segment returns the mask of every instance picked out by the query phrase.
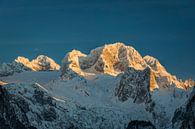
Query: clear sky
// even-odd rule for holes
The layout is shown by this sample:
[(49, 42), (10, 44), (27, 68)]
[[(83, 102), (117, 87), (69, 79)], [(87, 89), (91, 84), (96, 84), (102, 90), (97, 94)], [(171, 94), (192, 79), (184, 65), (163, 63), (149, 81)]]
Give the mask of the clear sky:
[(68, 51), (74, 48), (87, 53), (93, 48), (100, 46), (106, 43), (113, 43), (117, 41), (123, 42), (134, 47), (140, 52), (142, 56), (147, 55), (151, 55), (159, 59), (162, 64), (172, 73), (177, 75), (182, 78), (186, 78), (191, 77), (195, 79), (195, 0), (68, 0), (0, 0), (0, 62), (9, 62), (20, 55), (25, 56), (31, 59), (38, 54), (45, 54), (51, 57), (59, 63)]

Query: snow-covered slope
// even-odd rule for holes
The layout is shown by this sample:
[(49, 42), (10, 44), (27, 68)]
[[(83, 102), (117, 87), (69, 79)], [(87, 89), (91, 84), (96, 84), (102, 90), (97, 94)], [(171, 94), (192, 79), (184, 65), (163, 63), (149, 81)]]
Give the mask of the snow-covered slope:
[[(138, 70), (138, 71), (128, 68), (127, 72), (123, 73), (116, 77), (104, 74), (89, 75), (84, 78), (77, 76), (71, 79), (63, 79), (57, 78), (52, 80), (48, 83), (44, 83), (43, 85), (27, 83), (20, 84), (19, 82), (12, 84), (5, 85), (1, 87), (0, 96), (0, 100), (3, 104), (0, 106), (1, 110), (0, 117), (2, 123), (0, 124), (2, 128), (7, 127), (17, 129), (18, 127), (26, 129), (32, 128), (37, 129), (42, 129), (47, 128), (51, 129), (56, 128), (62, 129), (71, 128), (87, 129), (92, 128), (96, 129), (103, 128), (124, 129), (129, 125), (136, 126), (137, 122), (141, 127), (145, 125), (153, 127), (153, 126), (159, 129), (171, 128), (171, 119), (176, 109), (185, 103), (191, 91), (192, 90), (185, 91), (181, 89), (174, 91), (175, 86), (171, 91), (171, 88), (163, 89), (159, 90), (157, 89), (151, 92), (149, 88), (150, 83), (148, 75), (148, 68), (145, 72)], [(116, 94), (118, 88), (123, 86), (129, 90), (119, 90), (120, 94), (124, 95), (127, 99), (121, 101), (121, 97)], [(34, 78), (31, 74), (31, 77), (36, 79), (38, 75), (34, 74)], [(123, 93), (127, 91), (127, 95)], [(133, 78), (138, 75), (140, 75), (136, 78)], [(24, 78), (21, 82), (26, 80)], [(24, 74), (24, 72), (19, 74)]]
[(18, 73), (26, 71), (30, 71), (30, 69), (23, 65), (23, 64), (15, 62), (14, 60), (12, 63), (4, 63), (0, 65), (0, 77), (5, 76), (13, 75), (14, 73)]
[[(185, 114), (194, 113), (194, 99), (192, 89), (194, 85), (194, 81), (190, 80), (183, 82), (179, 80), (166, 71), (165, 67), (162, 66), (158, 60), (150, 56), (142, 57), (133, 47), (127, 46), (121, 43), (116, 43), (103, 46), (92, 50), (90, 54), (86, 55), (76, 50), (68, 53), (62, 61), (61, 76), (56, 72), (40, 72), (30, 71), (15, 74), (12, 76), (0, 78), (9, 84), (0, 87), (0, 128), (7, 129), (67, 129), (129, 129), (133, 128), (144, 129), (180, 129), (182, 123), (186, 123), (184, 127), (193, 127), (194, 116), (188, 115), (189, 119), (185, 120)], [(30, 62), (22, 58), (23, 62)], [(183, 106), (182, 111), (178, 110)]]
[(15, 73), (20, 73), (26, 71), (50, 71), (59, 70), (60, 68), (60, 66), (52, 59), (46, 56), (42, 55), (39, 56), (35, 59), (31, 61), (28, 60), (30, 59), (23, 57), (19, 57), (16, 59), (11, 63), (4, 63), (1, 65), (0, 66), (0, 77), (12, 75)]
[[(86, 106), (78, 101), (74, 101), (66, 96), (68, 98), (60, 98), (49, 93), (49, 91), (38, 84), (10, 84), (0, 88), (0, 103), (1, 101), (0, 110), (0, 127), (5, 129), (9, 128), (20, 129), (64, 129), (74, 128), (83, 129), (97, 129), (104, 128), (102, 129), (111, 128), (116, 129), (120, 128), (121, 129), (126, 128), (129, 121), (133, 117), (130, 113), (126, 112), (127, 109), (116, 107), (111, 107), (106, 105), (94, 106)], [(147, 113), (144, 113), (144, 109), (138, 108), (140, 109), (134, 109), (135, 112), (142, 111), (141, 116), (136, 117), (147, 117)], [(76, 89), (73, 93), (71, 90), (68, 92), (76, 94)], [(67, 93), (64, 94), (67, 95)]]
[(10, 83), (27, 83), (31, 84), (34, 83), (38, 83), (42, 85), (46, 84), (51, 81), (58, 79), (60, 76), (60, 72), (58, 71), (51, 71), (53, 72), (47, 71), (26, 71), (19, 73), (15, 73), (11, 76), (8, 76), (0, 77), (0, 80), (5, 83), (5, 82)]

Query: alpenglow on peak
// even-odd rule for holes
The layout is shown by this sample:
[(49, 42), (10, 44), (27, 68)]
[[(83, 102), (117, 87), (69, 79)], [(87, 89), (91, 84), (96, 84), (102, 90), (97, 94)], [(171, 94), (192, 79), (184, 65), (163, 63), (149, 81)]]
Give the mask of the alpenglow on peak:
[[(70, 73), (70, 71), (81, 76), (86, 76), (90, 74), (107, 74), (112, 76), (116, 76), (120, 74), (120, 73), (124, 73), (128, 67), (132, 67), (136, 70), (143, 70), (147, 68), (151, 69), (151, 77), (153, 81), (152, 81), (155, 86), (151, 86), (151, 87), (165, 87), (173, 85), (183, 89), (190, 87), (191, 87), (191, 84), (188, 84), (179, 80), (174, 76), (167, 72), (164, 66), (155, 58), (151, 56), (148, 56), (142, 57), (139, 52), (132, 47), (133, 46), (128, 46), (123, 43), (117, 42), (118, 43), (111, 44), (107, 44), (101, 47), (98, 47), (94, 49), (87, 55), (77, 50), (74, 50), (66, 54), (66, 55), (62, 61), (62, 76), (66, 76), (66, 73)], [(156, 86), (156, 81), (158, 86), (157, 86)]]

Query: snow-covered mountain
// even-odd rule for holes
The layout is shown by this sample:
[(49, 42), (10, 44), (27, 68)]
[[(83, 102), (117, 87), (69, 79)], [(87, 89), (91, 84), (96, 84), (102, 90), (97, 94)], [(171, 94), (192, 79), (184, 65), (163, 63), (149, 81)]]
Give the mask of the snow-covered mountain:
[[(181, 81), (166, 71), (165, 67), (162, 66), (158, 60), (153, 57), (149, 56), (142, 57), (133, 47), (127, 46), (122, 43), (116, 43), (93, 49), (89, 55), (84, 54), (76, 50), (68, 53), (62, 61), (61, 76), (56, 73), (54, 77), (52, 72), (46, 73), (48, 79), (45, 79), (41, 72), (29, 72), (24, 74), (20, 73), (12, 78), (5, 77), (0, 79), (5, 81), (9, 84), (0, 87), (0, 128), (7, 129), (80, 129), (136, 129), (181, 129), (185, 128), (190, 129), (195, 128), (194, 122), (195, 118), (194, 113), (194, 80)], [(36, 80), (22, 79), (22, 76), (28, 76), (32, 78), (37, 78)], [(13, 84), (11, 79), (16, 79)]]
[(29, 61), (29, 59), (24, 57), (20, 57), (20, 56), (11, 63), (3, 63), (0, 67), (0, 77), (3, 76), (7, 76), (15, 74), (13, 73), (18, 73), (26, 71), (48, 71), (59, 70), (60, 68), (60, 66), (52, 59), (48, 57), (43, 55), (39, 55), (37, 58), (31, 61)]
[(116, 44), (111, 44), (103, 46), (104, 47), (99, 47), (91, 51), (89, 55), (86, 55), (80, 52), (81, 51), (73, 50), (74, 51), (68, 53), (64, 59), (62, 64), (62, 74), (66, 73), (66, 69), (63, 69), (67, 67), (71, 69), (80, 75), (84, 75), (88, 73), (102, 73), (111, 75), (115, 76), (122, 72), (128, 67), (133, 67), (137, 69), (141, 69), (142, 70), (147, 67), (147, 65), (143, 58), (141, 56), (133, 47), (127, 46), (121, 43), (114, 43)]
[(154, 83), (153, 87), (156, 88), (157, 86), (162, 87), (168, 87), (172, 85), (173, 85), (179, 88), (185, 89), (190, 87), (194, 85), (195, 84), (193, 81), (189, 80), (183, 81), (177, 78), (166, 71), (165, 67), (161, 65), (159, 61), (153, 57), (149, 56), (142, 57), (133, 47), (124, 45), (123, 43), (114, 43), (116, 44), (111, 44), (103, 46), (104, 47), (99, 47), (91, 51), (89, 55), (86, 55), (79, 51), (75, 50), (74, 49), (71, 53), (70, 51), (63, 60), (62, 63), (62, 75), (66, 74), (68, 70), (78, 74), (79, 75), (84, 76), (90, 74), (96, 74), (100, 73), (107, 74), (114, 76), (116, 76), (119, 74), (124, 72), (128, 67), (132, 67), (137, 70), (143, 70), (149, 67), (154, 78), (151, 77)]
[(30, 62), (27, 58), (23, 57), (18, 57), (15, 61), (18, 63), (20, 63), (29, 68), (33, 71), (46, 71), (59, 70), (60, 68), (60, 66), (52, 59), (44, 55), (39, 55), (37, 58), (31, 61)]

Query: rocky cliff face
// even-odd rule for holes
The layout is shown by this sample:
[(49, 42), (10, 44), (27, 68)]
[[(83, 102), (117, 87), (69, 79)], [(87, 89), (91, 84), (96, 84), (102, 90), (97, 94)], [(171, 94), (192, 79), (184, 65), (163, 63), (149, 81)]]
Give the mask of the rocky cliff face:
[(129, 126), (125, 129), (156, 129), (154, 125), (150, 122), (146, 121), (142, 121), (134, 120), (136, 121), (132, 121), (127, 125)]
[(186, 103), (186, 104), (176, 110), (174, 116), (172, 120), (173, 126), (172, 124), (173, 128), (178, 129), (194, 129), (195, 127), (195, 87), (192, 92), (190, 97)]
[(118, 96), (119, 100), (124, 101), (125, 101), (129, 98), (133, 98), (134, 102), (139, 103), (145, 102), (146, 104), (149, 100), (150, 102), (150, 84), (151, 86), (150, 80), (150, 76), (151, 72), (149, 68), (147, 68), (144, 70), (136, 70), (133, 68), (129, 67), (125, 72), (122, 76), (121, 74), (121, 79), (119, 85), (119, 86), (116, 91), (116, 96)]
[(133, 68), (130, 67), (124, 72), (125, 73), (118, 76), (119, 80), (120, 80), (116, 89), (115, 94), (119, 99), (119, 100), (123, 102), (129, 100), (127, 99), (132, 99), (134, 103), (141, 104), (142, 102), (145, 106), (146, 111), (152, 112), (155, 105), (155, 104), (151, 98), (151, 94), (150, 91), (154, 91), (157, 87), (158, 89), (156, 81), (151, 78), (153, 78), (153, 74), (149, 67), (143, 70), (137, 70)]

